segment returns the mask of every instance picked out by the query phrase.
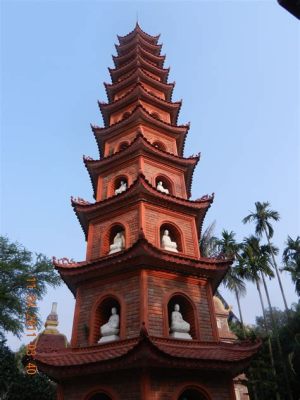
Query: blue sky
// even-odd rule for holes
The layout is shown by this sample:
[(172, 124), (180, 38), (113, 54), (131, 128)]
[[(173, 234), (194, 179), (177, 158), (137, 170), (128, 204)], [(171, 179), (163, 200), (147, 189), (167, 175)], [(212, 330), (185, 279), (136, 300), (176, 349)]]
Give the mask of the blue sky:
[[(300, 130), (299, 31), (298, 21), (274, 1), (155, 1), (117, 2), (109, 1), (1, 1), (1, 49), (2, 71), (1, 128), (2, 135), (1, 172), (1, 233), (25, 245), (30, 250), (60, 257), (65, 256), (83, 261), (85, 254), (84, 235), (70, 205), (70, 195), (92, 199), (92, 190), (88, 175), (82, 163), (82, 154), (97, 158), (97, 147), (89, 123), (102, 124), (96, 100), (106, 101), (103, 81), (110, 82), (107, 66), (113, 67), (111, 55), (115, 53), (116, 34), (124, 35), (133, 29), (137, 16), (143, 29), (153, 35), (161, 33), (162, 53), (167, 55), (165, 66), (171, 66), (169, 81), (176, 81), (173, 100), (183, 99), (179, 123), (192, 122), (185, 150), (185, 156), (201, 151), (202, 157), (194, 175), (192, 198), (215, 192), (215, 200), (206, 218), (206, 225), (216, 220), (216, 235), (224, 228), (235, 231), (239, 240), (253, 231), (253, 227), (242, 225), (241, 220), (254, 206), (254, 201), (267, 201), (282, 215), (275, 227), (274, 242), (281, 250), (288, 234), (294, 237), (300, 232), (299, 183), (300, 159), (299, 134)], [(73, 314), (74, 300), (65, 286), (55, 291), (51, 289), (40, 304), (43, 320), (50, 311), (52, 301), (57, 301), (60, 320), (60, 330), (70, 336)], [(248, 285), (248, 294), (242, 302), (246, 322), (252, 323), (261, 312), (255, 287)], [(289, 304), (297, 300), (290, 277), (284, 272), (283, 281)], [(277, 282), (273, 281), (270, 285), (272, 303), (282, 309), (283, 305)], [(15, 349), (21, 342), (9, 336), (9, 344)], [(236, 305), (232, 295), (222, 290), (230, 304)]]

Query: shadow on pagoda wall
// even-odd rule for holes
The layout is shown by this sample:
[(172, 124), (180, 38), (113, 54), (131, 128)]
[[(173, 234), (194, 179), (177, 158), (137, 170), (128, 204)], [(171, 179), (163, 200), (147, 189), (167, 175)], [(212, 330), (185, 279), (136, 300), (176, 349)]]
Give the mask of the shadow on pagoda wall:
[(184, 389), (183, 389), (182, 393), (178, 396), (177, 393), (174, 397), (174, 400), (211, 400), (211, 398), (208, 394), (207, 391), (204, 391), (203, 388), (201, 388), (197, 386), (191, 386), (193, 387), (188, 387)]
[(104, 393), (97, 393), (93, 395), (92, 396), (87, 398), (87, 400), (113, 400), (112, 398)]
[(110, 294), (101, 295), (101, 297), (95, 301), (91, 311), (90, 327), (89, 342), (90, 345), (97, 344), (100, 338), (100, 327), (108, 322), (111, 315), (111, 311), (114, 306), (117, 310), (117, 313), (120, 317), (120, 334), (119, 332), (120, 339), (124, 339), (125, 335), (125, 322), (126, 308), (124, 300), (117, 295), (113, 293), (108, 293)]
[(174, 310), (175, 303), (180, 306), (180, 312), (182, 315), (184, 320), (190, 324), (190, 332), (189, 332), (193, 339), (200, 340), (199, 333), (199, 323), (198, 319), (195, 305), (191, 299), (186, 295), (182, 293), (177, 293), (172, 294), (169, 298), (165, 299), (165, 305), (164, 330), (164, 336), (170, 336), (171, 318), (172, 313)]
[(120, 398), (116, 393), (111, 390), (111, 388), (107, 388), (106, 386), (101, 386), (93, 389), (85, 396), (84, 396), (83, 400), (119, 400)]
[(119, 400), (123, 399), (130, 400), (150, 399), (154, 400), (197, 400), (228, 399), (233, 400), (233, 396), (230, 378), (224, 374), (217, 372), (208, 374), (204, 371), (199, 378), (199, 373), (195, 374), (188, 371), (172, 371), (158, 368), (156, 371), (152, 370), (146, 379), (143, 376), (143, 371), (139, 370), (129, 370), (124, 372), (124, 376), (121, 374), (115, 375), (115, 373), (105, 373), (91, 377), (86, 376), (83, 383), (79, 380), (69, 381), (64, 384), (64, 396), (57, 400)]

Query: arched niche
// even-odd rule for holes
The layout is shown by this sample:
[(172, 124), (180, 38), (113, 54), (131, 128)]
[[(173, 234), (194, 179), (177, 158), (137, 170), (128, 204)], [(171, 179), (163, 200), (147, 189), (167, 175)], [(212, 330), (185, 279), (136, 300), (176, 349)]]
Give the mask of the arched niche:
[(125, 150), (128, 146), (129, 148), (129, 142), (127, 141), (122, 141), (119, 145), (118, 147), (118, 151), (120, 151)]
[(203, 394), (203, 392), (195, 388), (188, 388), (190, 389), (186, 389), (178, 398), (178, 400), (209, 400), (208, 397)]
[(118, 189), (120, 189), (122, 182), (124, 183), (122, 184), (126, 183), (126, 187), (127, 189), (129, 185), (128, 181), (128, 177), (125, 175), (120, 175), (115, 178), (112, 185), (112, 189), (110, 195), (114, 195), (119, 194), (114, 192)]
[(122, 120), (128, 118), (131, 114), (131, 113), (127, 111), (123, 113), (122, 116)]
[(167, 223), (163, 223), (160, 227), (160, 233), (159, 231), (160, 237), (160, 246), (162, 249), (162, 239), (165, 232), (166, 231), (168, 231), (169, 232), (169, 236), (172, 242), (176, 242), (178, 252), (183, 252), (183, 244), (182, 235), (178, 227), (173, 224), (166, 222)]
[(165, 144), (160, 141), (154, 141), (153, 144), (154, 146), (160, 150), (161, 150), (165, 151), (166, 149), (166, 148)]
[(151, 116), (155, 118), (156, 119), (161, 120), (161, 119), (160, 115), (156, 112), (151, 112)]
[(164, 189), (166, 189), (170, 192), (168, 193), (174, 195), (174, 189), (172, 181), (165, 175), (159, 174), (161, 175), (156, 176), (155, 179), (155, 187), (157, 188), (158, 183), (161, 182)]
[(118, 394), (110, 387), (105, 386), (107, 385), (102, 385), (96, 387), (88, 392), (83, 398), (85, 400), (120, 400), (120, 398)]
[(88, 400), (112, 400), (112, 398), (106, 394), (104, 393), (99, 393), (101, 392), (97, 393), (88, 398)]
[(100, 299), (95, 305), (92, 310), (91, 331), (89, 340), (90, 344), (97, 344), (101, 336), (100, 331), (100, 327), (106, 323), (107, 323), (111, 315), (112, 308), (116, 308), (118, 314), (120, 318), (120, 331), (119, 336), (123, 335), (122, 328), (123, 330), (121, 319), (121, 311), (122, 313), (120, 302), (114, 295), (108, 295)]
[(190, 324), (190, 329), (189, 333), (193, 339), (199, 339), (198, 326), (198, 321), (196, 317), (196, 310), (194, 305), (190, 299), (185, 295), (181, 293), (174, 293), (167, 303), (167, 314), (168, 316), (167, 333), (170, 334), (170, 330), (172, 319), (172, 313), (174, 310), (176, 304), (178, 304), (180, 308), (180, 312), (184, 320)]
[(105, 240), (105, 246), (104, 253), (111, 254), (116, 253), (116, 251), (112, 252), (111, 251), (111, 245), (113, 245), (116, 237), (118, 233), (123, 233), (125, 240), (124, 246), (122, 250), (124, 250), (126, 247), (126, 232), (125, 227), (120, 223), (119, 223), (112, 225), (108, 232), (107, 237), (108, 240)]

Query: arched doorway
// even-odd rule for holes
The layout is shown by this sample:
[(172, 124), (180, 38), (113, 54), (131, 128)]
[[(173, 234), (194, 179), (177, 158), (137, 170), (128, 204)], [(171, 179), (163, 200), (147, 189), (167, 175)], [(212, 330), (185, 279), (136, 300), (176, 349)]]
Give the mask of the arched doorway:
[(181, 394), (178, 400), (207, 400), (207, 396), (206, 398), (199, 390), (195, 389), (187, 389)]
[(98, 393), (94, 394), (91, 398), (90, 396), (89, 400), (112, 400), (111, 397), (110, 397), (107, 395), (103, 393)]

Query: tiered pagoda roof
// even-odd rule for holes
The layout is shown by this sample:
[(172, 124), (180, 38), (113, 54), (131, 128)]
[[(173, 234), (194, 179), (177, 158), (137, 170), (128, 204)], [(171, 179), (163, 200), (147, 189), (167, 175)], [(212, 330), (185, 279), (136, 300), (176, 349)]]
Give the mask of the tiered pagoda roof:
[(168, 101), (164, 100), (149, 92), (138, 79), (134, 86), (122, 97), (115, 101), (110, 103), (98, 102), (99, 107), (101, 111), (103, 118), (105, 127), (110, 126), (110, 118), (111, 114), (131, 104), (142, 105), (139, 100), (143, 100), (169, 113), (171, 117), (171, 124), (176, 126), (178, 117), (182, 102), (181, 101), (175, 102)]
[(175, 84), (176, 83), (164, 83), (159, 81), (155, 79), (145, 70), (141, 68), (135, 70), (126, 78), (115, 84), (105, 83), (104, 84), (109, 102), (112, 102), (116, 93), (117, 93), (125, 88), (130, 87), (139, 81), (143, 83), (143, 82), (149, 84), (153, 87), (165, 93), (166, 101), (171, 101), (172, 94)]
[[(56, 381), (107, 371), (159, 367), (166, 369), (225, 373), (233, 377), (245, 369), (261, 344), (244, 342), (224, 343), (218, 340), (213, 320), (212, 296), (232, 263), (232, 259), (222, 257), (212, 258), (202, 257), (198, 250), (198, 240), (205, 216), (213, 201), (214, 195), (206, 195), (199, 199), (190, 200), (193, 173), (201, 154), (183, 157), (184, 145), (189, 125), (177, 125), (181, 101), (172, 102), (173, 83), (168, 83), (169, 68), (164, 68), (165, 56), (160, 55), (161, 46), (158, 42), (159, 37), (146, 34), (137, 23), (134, 30), (125, 36), (118, 36), (119, 43), (116, 47), (117, 55), (113, 57), (115, 68), (109, 69), (112, 84), (104, 83), (109, 103), (99, 103), (105, 127), (92, 126), (101, 158), (96, 160), (84, 156), (84, 163), (90, 176), (96, 201), (92, 204), (80, 198), (72, 198), (71, 203), (88, 241), (97, 251), (88, 253), (87, 260), (79, 263), (66, 258), (53, 260), (54, 266), (76, 298), (83, 287), (93, 286), (98, 296), (102, 281), (118, 281), (137, 275), (142, 283), (142, 275), (168, 276), (172, 284), (181, 284), (181, 279), (194, 283), (197, 298), (205, 301), (211, 331), (205, 340), (198, 340), (201, 335), (185, 340), (170, 338), (168, 328), (164, 336), (149, 335), (146, 327), (148, 323), (141, 312), (136, 329), (130, 335), (110, 343), (91, 344), (85, 347), (85, 343), (94, 343), (91, 339), (77, 346), (76, 337), (69, 348), (38, 349), (35, 360), (40, 368)], [(134, 210), (134, 221), (126, 224), (136, 226), (130, 233), (131, 243), (119, 251), (111, 253), (109, 249), (98, 252), (101, 235), (106, 231), (107, 244), (111, 247), (110, 230), (101, 226), (110, 226), (112, 219), (125, 218), (128, 209)], [(174, 219), (183, 225), (183, 236), (188, 232), (189, 247), (171, 251), (162, 248), (160, 233), (168, 223), (169, 215), (171, 229)], [(176, 195), (159, 191), (155, 186), (160, 179), (160, 174), (171, 175), (177, 179)], [(115, 186), (123, 167), (130, 164), (134, 166), (124, 192), (117, 194)], [(165, 214), (152, 237), (142, 229), (154, 223), (148, 215), (148, 225), (144, 223), (146, 208), (156, 215)], [(77, 297), (75, 322), (87, 309), (79, 312), (81, 302)], [(101, 192), (104, 179), (111, 185), (109, 190)], [(148, 290), (141, 288), (140, 298), (148, 296)], [(157, 137), (166, 143), (160, 149)], [(126, 147), (119, 146), (127, 136)], [(89, 242), (94, 234), (98, 241)], [(201, 284), (205, 294), (199, 294)], [(165, 174), (159, 171), (165, 167)], [(141, 321), (145, 321), (140, 331)], [(191, 255), (196, 245), (197, 250)], [(155, 304), (160, 301), (155, 298)]]
[(98, 181), (97, 179), (100, 173), (111, 168), (114, 165), (121, 164), (124, 160), (128, 161), (140, 155), (146, 155), (150, 156), (154, 159), (158, 159), (164, 162), (166, 162), (184, 171), (185, 180), (189, 198), (191, 195), (191, 189), (193, 173), (196, 166), (200, 159), (200, 154), (186, 158), (181, 157), (160, 149), (156, 147), (145, 138), (141, 132), (138, 132), (135, 138), (129, 146), (125, 150), (120, 150), (113, 154), (98, 160), (94, 160), (90, 158), (84, 158), (85, 165), (89, 173), (94, 190), (96, 194)]
[(99, 151), (101, 158), (104, 154), (103, 150), (105, 141), (109, 138), (112, 138), (117, 135), (125, 129), (123, 128), (139, 127), (141, 123), (146, 123), (150, 126), (158, 128), (164, 133), (168, 135), (172, 135), (176, 138), (178, 149), (178, 153), (182, 156), (184, 149), (185, 139), (190, 126), (189, 124), (183, 125), (173, 125), (169, 123), (165, 122), (154, 117), (141, 105), (137, 105), (131, 112), (129, 116), (124, 118), (120, 121), (114, 124), (104, 128), (92, 125), (92, 129), (96, 139), (98, 146)]
[(138, 240), (129, 248), (119, 253), (109, 255), (90, 261), (76, 262), (65, 259), (54, 259), (53, 263), (64, 281), (76, 297), (76, 288), (83, 282), (87, 280), (94, 280), (102, 276), (126, 272), (130, 273), (140, 269), (144, 269), (184, 273), (185, 276), (196, 277), (202, 277), (210, 280), (212, 284), (212, 288), (214, 292), (225, 275), (233, 259), (219, 258), (208, 258), (202, 257), (198, 259), (181, 254), (165, 251), (151, 244), (145, 237), (141, 230)]
[(250, 360), (259, 348), (261, 342), (244, 342), (228, 343), (220, 342), (216, 343), (199, 341), (174, 340), (160, 337), (149, 336), (143, 326), (139, 337), (106, 344), (99, 346), (90, 346), (86, 348), (68, 348), (53, 352), (38, 353), (38, 365), (53, 379), (72, 376), (81, 376), (86, 374), (106, 372), (109, 364), (110, 371), (128, 368), (133, 368), (154, 367), (169, 368), (175, 370), (189, 369), (198, 370), (222, 371), (234, 377), (245, 369), (249, 364)]

